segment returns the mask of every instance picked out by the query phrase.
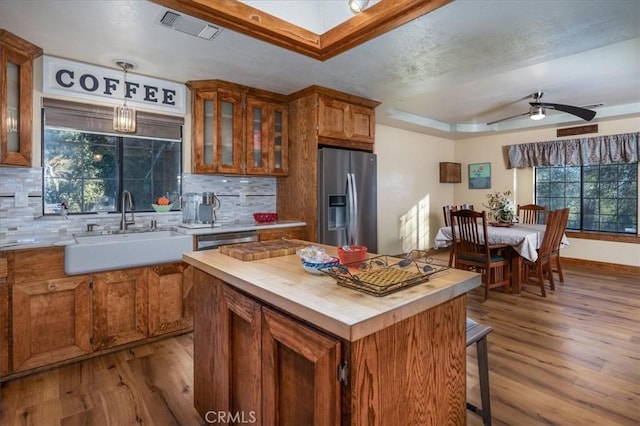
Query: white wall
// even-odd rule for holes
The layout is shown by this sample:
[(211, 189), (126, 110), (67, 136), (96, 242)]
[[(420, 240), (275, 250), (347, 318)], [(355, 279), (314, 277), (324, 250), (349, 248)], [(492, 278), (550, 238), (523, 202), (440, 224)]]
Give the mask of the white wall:
[[(453, 202), (453, 184), (439, 183), (439, 162), (454, 161), (454, 141), (376, 124), (376, 138), (375, 151), (378, 156), (378, 252), (382, 254), (393, 254), (405, 252), (412, 249), (432, 247), (435, 234), (443, 224), (442, 206)], [(416, 212), (415, 221), (407, 224), (404, 239), (400, 238), (401, 228), (401, 218), (409, 212)]]

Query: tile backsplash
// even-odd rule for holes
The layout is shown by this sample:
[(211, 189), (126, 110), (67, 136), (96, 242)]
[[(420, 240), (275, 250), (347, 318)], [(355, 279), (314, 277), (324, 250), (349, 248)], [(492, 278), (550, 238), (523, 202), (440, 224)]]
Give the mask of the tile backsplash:
[[(89, 223), (97, 223), (100, 229), (119, 229), (120, 214), (92, 214), (70, 215), (66, 218), (59, 216), (43, 216), (42, 211), (43, 193), (41, 168), (0, 167), (0, 241), (23, 235), (53, 236), (83, 232)], [(276, 178), (266, 177), (207, 175), (184, 174), (182, 181), (182, 192), (214, 192), (220, 201), (221, 207), (216, 213), (218, 221), (224, 223), (253, 222), (252, 214), (256, 212), (276, 212)], [(135, 213), (136, 227), (148, 226), (152, 219), (157, 220), (159, 226), (166, 225), (178, 225), (182, 219), (181, 212), (159, 213), (145, 212)]]

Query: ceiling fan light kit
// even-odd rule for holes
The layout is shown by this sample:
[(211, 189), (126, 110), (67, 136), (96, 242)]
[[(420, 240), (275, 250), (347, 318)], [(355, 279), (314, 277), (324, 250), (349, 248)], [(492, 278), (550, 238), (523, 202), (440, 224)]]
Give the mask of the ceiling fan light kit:
[(529, 115), (529, 119), (537, 121), (546, 118), (546, 109), (550, 109), (568, 113), (581, 118), (586, 121), (591, 121), (596, 116), (596, 112), (587, 108), (569, 105), (541, 102), (543, 92), (538, 92), (530, 95), (529, 98), (533, 99), (533, 102), (529, 102), (530, 106), (528, 112), (511, 116), (487, 123), (488, 126), (504, 121), (525, 115)]
[(530, 109), (529, 114), (529, 118), (532, 120), (536, 121), (544, 119), (546, 115), (545, 112), (544, 108), (543, 108), (539, 106), (531, 106)]

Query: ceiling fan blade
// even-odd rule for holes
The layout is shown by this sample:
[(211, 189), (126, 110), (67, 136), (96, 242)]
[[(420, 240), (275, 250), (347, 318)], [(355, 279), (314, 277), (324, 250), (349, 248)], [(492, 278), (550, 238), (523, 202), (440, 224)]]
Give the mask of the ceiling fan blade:
[(524, 112), (526, 113), (523, 113), (511, 116), (504, 118), (491, 122), (487, 123), (488, 126), (504, 121), (512, 119), (520, 116), (529, 115), (529, 112)]
[(596, 112), (588, 109), (575, 106), (560, 104), (549, 103), (541, 102), (530, 102), (530, 106), (537, 106), (545, 108), (553, 109), (571, 114), (581, 118), (586, 121), (590, 121), (596, 116)]

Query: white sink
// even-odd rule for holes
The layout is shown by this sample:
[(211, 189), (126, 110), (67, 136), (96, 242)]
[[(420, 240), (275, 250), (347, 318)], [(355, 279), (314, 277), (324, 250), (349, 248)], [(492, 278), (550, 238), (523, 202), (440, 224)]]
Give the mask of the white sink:
[(74, 235), (75, 243), (65, 245), (65, 273), (69, 275), (88, 273), (133, 267), (178, 261), (182, 260), (182, 253), (193, 251), (193, 237), (170, 230), (162, 230), (160, 231), (138, 232), (129, 232), (99, 235)]

